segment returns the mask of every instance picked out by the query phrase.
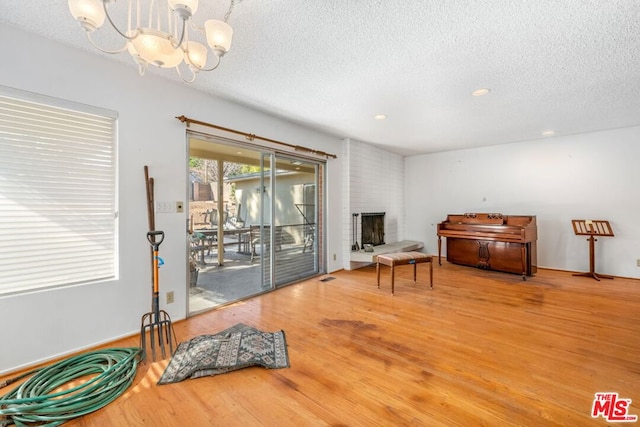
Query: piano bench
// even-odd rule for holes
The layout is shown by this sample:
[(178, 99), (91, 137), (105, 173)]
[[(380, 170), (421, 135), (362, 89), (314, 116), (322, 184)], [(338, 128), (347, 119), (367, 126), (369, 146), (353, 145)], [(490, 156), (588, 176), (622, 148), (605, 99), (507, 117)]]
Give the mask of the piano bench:
[(394, 270), (395, 266), (413, 264), (413, 274), (414, 284), (416, 281), (416, 264), (421, 263), (429, 263), (430, 287), (433, 290), (433, 267), (432, 256), (419, 252), (400, 252), (398, 253), (382, 254), (377, 256), (376, 270), (377, 274), (377, 285), (380, 289), (380, 265), (388, 265), (391, 269), (391, 293), (394, 294)]

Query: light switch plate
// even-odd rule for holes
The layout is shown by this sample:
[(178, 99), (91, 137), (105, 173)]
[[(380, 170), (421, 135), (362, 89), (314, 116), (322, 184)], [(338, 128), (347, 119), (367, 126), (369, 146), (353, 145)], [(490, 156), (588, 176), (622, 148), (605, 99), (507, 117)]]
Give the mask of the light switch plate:
[(155, 204), (155, 212), (158, 213), (174, 213), (175, 211), (175, 204), (174, 204), (170, 202), (160, 201), (156, 201)]

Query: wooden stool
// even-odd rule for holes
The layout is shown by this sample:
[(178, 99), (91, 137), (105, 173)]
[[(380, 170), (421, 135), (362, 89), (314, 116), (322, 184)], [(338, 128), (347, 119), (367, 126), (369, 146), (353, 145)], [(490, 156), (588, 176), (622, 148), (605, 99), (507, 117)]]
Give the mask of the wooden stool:
[(433, 289), (433, 269), (432, 256), (419, 252), (399, 252), (401, 253), (382, 254), (377, 256), (377, 263), (376, 267), (377, 273), (377, 285), (380, 289), (380, 264), (390, 266), (391, 270), (391, 293), (394, 294), (394, 267), (398, 265), (404, 265), (413, 264), (414, 269), (413, 273), (414, 284), (416, 281), (416, 264), (425, 262), (429, 263), (430, 285), (431, 289)]

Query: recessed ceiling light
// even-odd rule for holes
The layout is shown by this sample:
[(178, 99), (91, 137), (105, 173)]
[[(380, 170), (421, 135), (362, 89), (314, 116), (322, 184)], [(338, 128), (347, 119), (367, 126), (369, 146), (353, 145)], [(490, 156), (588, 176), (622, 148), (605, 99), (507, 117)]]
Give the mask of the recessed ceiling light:
[(542, 135), (546, 137), (555, 135), (555, 131), (553, 130), (548, 130), (543, 132), (542, 131)]
[(387, 118), (388, 117), (384, 114), (378, 114), (374, 116), (374, 119), (377, 120), (383, 120)]
[(472, 93), (473, 96), (483, 96), (489, 93), (491, 89), (487, 88), (479, 88), (481, 89), (474, 90)]

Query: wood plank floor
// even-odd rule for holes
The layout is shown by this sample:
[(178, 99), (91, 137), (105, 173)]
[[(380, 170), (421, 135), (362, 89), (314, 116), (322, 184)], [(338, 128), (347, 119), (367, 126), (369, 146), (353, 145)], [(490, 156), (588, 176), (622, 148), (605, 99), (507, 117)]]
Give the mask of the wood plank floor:
[[(209, 312), (174, 324), (180, 342), (201, 334), (213, 334), (240, 322), (268, 331), (286, 330), (291, 368), (270, 371), (257, 367), (170, 385), (155, 385), (169, 360), (141, 364), (135, 384), (124, 395), (103, 409), (67, 424), (74, 426), (200, 426), (213, 425), (236, 426), (588, 426), (609, 425), (603, 418), (592, 419), (591, 410), (595, 392), (618, 392), (621, 398), (633, 399), (629, 413), (640, 416), (640, 280), (618, 278), (600, 282), (589, 278), (573, 277), (571, 273), (543, 269), (524, 283), (520, 276), (474, 269), (445, 263), (434, 267), (434, 290), (427, 289), (427, 264), (418, 265), (418, 284), (413, 283), (411, 266), (396, 268), (396, 295), (390, 296), (389, 270), (383, 268), (380, 289), (375, 285), (375, 267), (333, 273), (334, 280), (323, 282), (318, 277), (244, 302)], [(137, 345), (138, 336), (112, 343), (113, 347)]]

